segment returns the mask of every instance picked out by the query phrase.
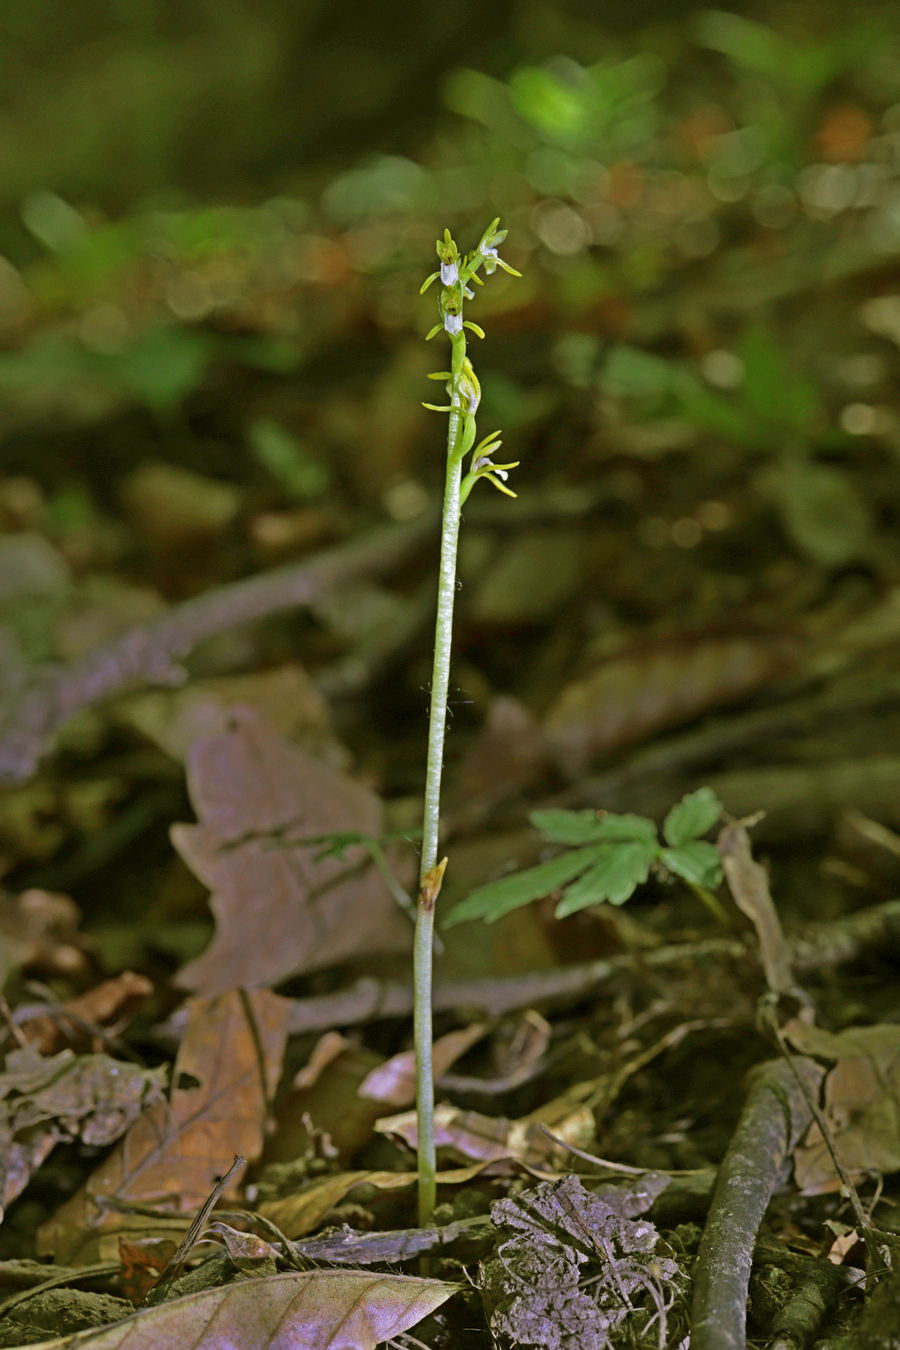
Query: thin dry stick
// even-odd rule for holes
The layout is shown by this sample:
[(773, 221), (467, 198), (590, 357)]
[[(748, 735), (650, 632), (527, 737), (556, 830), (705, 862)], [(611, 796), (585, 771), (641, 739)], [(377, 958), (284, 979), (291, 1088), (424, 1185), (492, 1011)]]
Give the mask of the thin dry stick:
[(246, 1166), (246, 1159), (240, 1155), (235, 1155), (233, 1163), (226, 1173), (218, 1180), (207, 1199), (198, 1211), (177, 1249), (155, 1283), (150, 1287), (140, 1306), (151, 1306), (163, 1300), (166, 1293), (178, 1277), (197, 1243), (208, 1226), (210, 1215), (219, 1199), (236, 1173)]
[(384, 526), (309, 559), (236, 582), (179, 604), (154, 621), (136, 627), (69, 664), (42, 670), (0, 721), (0, 784), (22, 783), (34, 773), (55, 732), (80, 711), (125, 690), (146, 683), (171, 686), (183, 682), (185, 674), (179, 663), (203, 640), (243, 624), (304, 605), (360, 575), (392, 571), (430, 532), (434, 519), (432, 515), (408, 524)]
[[(442, 1011), (471, 1007), (489, 1016), (500, 1016), (520, 1008), (575, 1002), (627, 972), (711, 963), (757, 963), (757, 955), (741, 937), (725, 937), (665, 946), (637, 955), (628, 953), (580, 964), (506, 977), (492, 977), (452, 983), (438, 982), (433, 991), (433, 1008)], [(793, 966), (799, 973), (832, 968), (857, 959), (869, 949), (885, 953), (900, 951), (900, 900), (893, 900), (835, 921), (810, 924), (787, 940)], [(413, 1007), (412, 986), (398, 981), (381, 981), (368, 977), (334, 993), (291, 1001), (288, 1032), (292, 1035), (408, 1015)], [(165, 1023), (168, 1034), (180, 1037), (187, 1016), (181, 1009)], [(17, 1022), (37, 1014), (39, 1004), (15, 1012)]]

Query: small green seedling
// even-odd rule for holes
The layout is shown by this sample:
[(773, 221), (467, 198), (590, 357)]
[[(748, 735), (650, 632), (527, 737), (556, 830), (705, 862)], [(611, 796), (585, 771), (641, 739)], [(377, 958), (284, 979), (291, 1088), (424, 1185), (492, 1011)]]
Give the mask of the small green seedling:
[(659, 842), (654, 821), (635, 814), (618, 815), (589, 811), (537, 810), (529, 817), (548, 844), (565, 845), (570, 850), (533, 867), (478, 887), (451, 912), (445, 927), (480, 917), (489, 923), (518, 908), (563, 889), (554, 913), (562, 919), (584, 908), (605, 902), (621, 906), (648, 877), (652, 868), (673, 874), (685, 881), (719, 919), (725, 916), (713, 893), (722, 881), (721, 859), (715, 845), (701, 838), (718, 822), (723, 808), (711, 789), (705, 787), (687, 795), (667, 814), (662, 831), (664, 843)]

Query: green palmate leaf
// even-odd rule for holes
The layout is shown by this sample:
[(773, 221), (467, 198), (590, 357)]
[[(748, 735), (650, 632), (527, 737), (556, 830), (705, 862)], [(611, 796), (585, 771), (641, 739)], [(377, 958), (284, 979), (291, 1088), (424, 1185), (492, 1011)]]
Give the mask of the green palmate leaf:
[(574, 811), (554, 809), (532, 811), (529, 818), (547, 842), (569, 845), (585, 844), (599, 839), (598, 826), (600, 819), (594, 810)]
[(702, 787), (694, 792), (687, 794), (668, 813), (663, 826), (663, 834), (667, 844), (676, 848), (688, 841), (699, 838), (715, 825), (722, 813), (722, 805), (710, 787)]
[(595, 850), (595, 860), (585, 873), (569, 887), (555, 911), (556, 918), (562, 918), (588, 906), (604, 902), (620, 905), (630, 897), (638, 885), (646, 882), (650, 865), (657, 852), (655, 842), (648, 840), (636, 840), (631, 842), (604, 845)]
[(572, 811), (551, 809), (534, 811), (530, 815), (531, 821), (548, 842), (570, 845), (585, 844), (594, 841), (610, 842), (636, 840), (656, 840), (656, 828), (651, 820), (632, 814), (618, 815), (587, 810), (583, 811)]
[(607, 842), (646, 841), (655, 844), (657, 835), (654, 822), (644, 817), (628, 813), (619, 815), (610, 813), (606, 813), (597, 820), (597, 837)]
[(661, 849), (659, 856), (668, 869), (690, 883), (714, 890), (720, 885), (722, 878), (722, 868), (719, 852), (713, 844), (706, 841), (693, 839), (674, 847)]
[(486, 884), (477, 888), (450, 913), (445, 926), (449, 927), (461, 922), (476, 918), (491, 922), (511, 911), (543, 897), (574, 878), (594, 861), (598, 853), (598, 846), (575, 850), (526, 870)]

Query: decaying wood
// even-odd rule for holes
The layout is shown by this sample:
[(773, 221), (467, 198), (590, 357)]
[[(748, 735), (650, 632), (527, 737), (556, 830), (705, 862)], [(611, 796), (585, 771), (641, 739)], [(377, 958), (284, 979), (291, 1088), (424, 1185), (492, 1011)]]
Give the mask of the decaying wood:
[[(744, 1350), (746, 1343), (746, 1306), (751, 1264), (758, 1231), (773, 1192), (788, 1176), (791, 1152), (811, 1123), (812, 1115), (791, 1065), (777, 1060), (759, 1068), (740, 1119), (720, 1168), (695, 1266), (691, 1329), (691, 1350)], [(793, 1064), (814, 1096), (826, 1071), (809, 1058), (796, 1057)]]
[(429, 515), (408, 524), (383, 526), (311, 558), (238, 581), (188, 600), (151, 622), (134, 627), (107, 644), (66, 665), (43, 669), (0, 719), (0, 785), (24, 782), (34, 773), (55, 732), (80, 711), (139, 684), (172, 685), (183, 682), (186, 674), (179, 663), (202, 641), (232, 628), (301, 606), (360, 575), (390, 572), (430, 533), (434, 523)]

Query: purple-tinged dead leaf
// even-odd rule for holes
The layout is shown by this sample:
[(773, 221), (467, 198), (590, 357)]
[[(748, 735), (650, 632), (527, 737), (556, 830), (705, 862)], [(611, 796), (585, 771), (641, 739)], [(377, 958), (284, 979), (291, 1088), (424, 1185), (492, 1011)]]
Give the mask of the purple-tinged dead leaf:
[(248, 708), (235, 708), (227, 732), (195, 743), (188, 755), (188, 784), (200, 824), (172, 826), (172, 841), (191, 869), (213, 892), (210, 903), (218, 924), (209, 948), (179, 973), (178, 984), (210, 994), (234, 987), (267, 985), (354, 956), (402, 949), (411, 943), (411, 930), (362, 846), (348, 847), (342, 859), (332, 855), (317, 861), (318, 848), (294, 842), (334, 832), (356, 832), (377, 837), (382, 829), (382, 805), (374, 793), (279, 737), (259, 714)]
[(359, 1271), (315, 1271), (246, 1279), (158, 1305), (102, 1329), (41, 1343), (33, 1350), (145, 1350), (169, 1350), (190, 1346), (192, 1350), (299, 1350), (375, 1350), (376, 1345), (401, 1335), (436, 1309), (457, 1290), (453, 1284), (401, 1275), (382, 1275)]
[[(416, 1100), (415, 1050), (400, 1052), (372, 1070), (366, 1077), (358, 1089), (359, 1095), (394, 1108), (403, 1108)], [(466, 1027), (450, 1032), (436, 1040), (431, 1048), (434, 1077), (438, 1078), (475, 1044), (486, 1035), (489, 1028), (487, 1023), (474, 1023)]]

